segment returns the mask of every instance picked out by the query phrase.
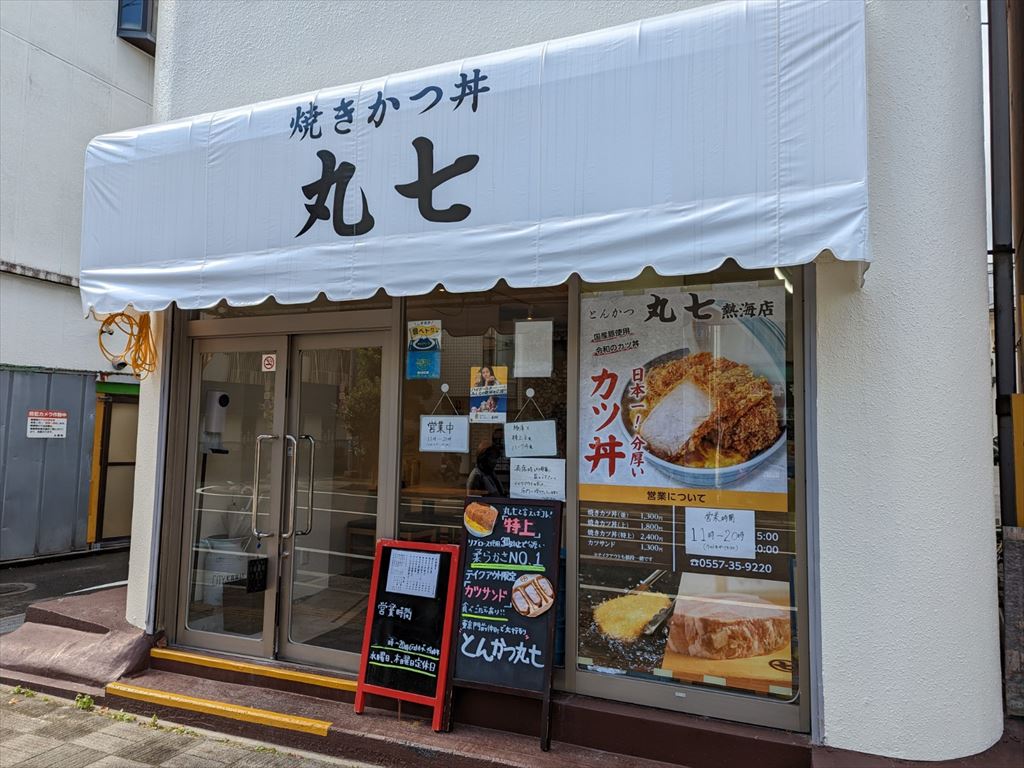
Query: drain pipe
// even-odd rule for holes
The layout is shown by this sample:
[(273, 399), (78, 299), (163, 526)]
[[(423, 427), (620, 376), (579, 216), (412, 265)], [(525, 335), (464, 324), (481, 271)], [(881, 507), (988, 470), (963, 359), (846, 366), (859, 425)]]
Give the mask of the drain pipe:
[(1016, 387), (1014, 297), (1014, 252), (1012, 241), (1009, 75), (1007, 15), (1006, 0), (988, 0), (988, 18), (991, 181), (991, 216), (993, 271), (997, 434), (999, 457), (1000, 517), (1004, 528), (1016, 526), (1016, 509), (1014, 446), (1011, 399)]

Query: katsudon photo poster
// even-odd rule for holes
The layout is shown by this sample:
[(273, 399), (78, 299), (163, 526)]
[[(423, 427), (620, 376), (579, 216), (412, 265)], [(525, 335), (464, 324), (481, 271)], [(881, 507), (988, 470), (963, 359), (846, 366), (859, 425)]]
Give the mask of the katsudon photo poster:
[(581, 298), (579, 497), (579, 669), (589, 672), (728, 688), (788, 699), (794, 690), (792, 573), (795, 566), (795, 535), (789, 499), (789, 474), (785, 287), (781, 281), (586, 293)]
[(580, 380), (580, 499), (600, 501), (786, 510), (788, 490), (785, 289), (781, 284), (740, 283), (701, 287), (660, 287), (642, 291), (585, 293), (581, 299)]

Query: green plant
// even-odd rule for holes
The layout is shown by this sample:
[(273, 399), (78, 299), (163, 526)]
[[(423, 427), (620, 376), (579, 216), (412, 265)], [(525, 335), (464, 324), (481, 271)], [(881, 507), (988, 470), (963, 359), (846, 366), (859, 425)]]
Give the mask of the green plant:
[(22, 695), (26, 697), (33, 697), (37, 694), (33, 691), (20, 685), (18, 685), (13, 688), (13, 693)]
[(122, 722), (134, 722), (137, 720), (136, 716), (129, 713), (125, 713), (123, 709), (119, 710), (119, 711), (110, 713), (110, 715), (114, 720)]
[(190, 736), (199, 736), (198, 732), (194, 730), (184, 726), (177, 726), (170, 729), (171, 732), (176, 734)]
[(147, 725), (152, 728), (159, 728), (157, 715), (154, 713), (151, 717)]
[(79, 709), (85, 711), (91, 711), (94, 707), (94, 701), (92, 697), (86, 694), (77, 694), (75, 698), (75, 706)]
[(259, 745), (255, 747), (255, 752), (277, 753), (277, 749), (273, 747), (263, 745)]

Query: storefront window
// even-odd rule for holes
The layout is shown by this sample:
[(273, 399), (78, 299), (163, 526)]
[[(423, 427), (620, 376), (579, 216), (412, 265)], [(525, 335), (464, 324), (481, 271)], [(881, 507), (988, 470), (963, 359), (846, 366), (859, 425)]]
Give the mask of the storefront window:
[(792, 701), (798, 692), (798, 597), (794, 366), (793, 276), (777, 271), (750, 272), (733, 268), (702, 276), (666, 279), (649, 272), (629, 283), (582, 286), (579, 331), (578, 642), (577, 671), (611, 678), (643, 680), (676, 686), (693, 685)]
[[(439, 289), (427, 296), (407, 299), (406, 353), (403, 365), (401, 474), (399, 536), (409, 540), (457, 542), (462, 525), (463, 499), (467, 495), (510, 496), (518, 480), (506, 449), (505, 427), (514, 423), (553, 421), (552, 439), (547, 447), (536, 446), (539, 455), (564, 459), (567, 430), (567, 386), (568, 286), (544, 289), (514, 290), (501, 283), (488, 293), (451, 294)], [(456, 442), (445, 444), (430, 441), (422, 431), (440, 429), (442, 438)], [(468, 439), (458, 431), (468, 429)]]

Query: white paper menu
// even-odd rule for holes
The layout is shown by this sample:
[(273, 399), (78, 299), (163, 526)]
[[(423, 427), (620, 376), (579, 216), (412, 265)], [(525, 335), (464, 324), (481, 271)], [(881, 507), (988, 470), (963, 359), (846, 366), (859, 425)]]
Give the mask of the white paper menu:
[(515, 326), (514, 359), (514, 378), (540, 377), (545, 378), (552, 376), (553, 340), (553, 320), (536, 320), (534, 321), (516, 321)]
[(421, 552), (399, 549), (392, 549), (386, 584), (386, 591), (395, 593), (430, 598), (435, 598), (439, 571), (440, 553), (434, 552)]

